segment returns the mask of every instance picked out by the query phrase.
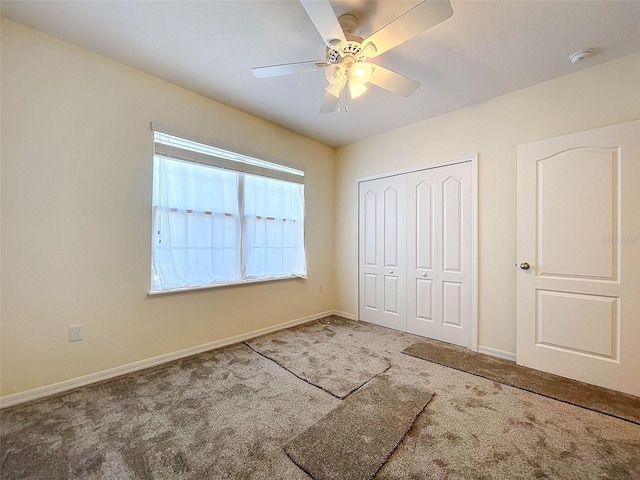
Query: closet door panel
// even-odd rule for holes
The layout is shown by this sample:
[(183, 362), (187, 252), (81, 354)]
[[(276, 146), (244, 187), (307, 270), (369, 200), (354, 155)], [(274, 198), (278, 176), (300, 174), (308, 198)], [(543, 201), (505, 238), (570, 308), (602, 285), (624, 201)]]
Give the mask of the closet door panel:
[(432, 183), (428, 181), (421, 181), (415, 188), (415, 215), (407, 221), (416, 223), (415, 232), (411, 237), (413, 246), (415, 244), (415, 266), (425, 271), (432, 271), (434, 264), (434, 250), (433, 239), (434, 235), (433, 216), (433, 192), (434, 188)]
[[(407, 178), (407, 240), (409, 287), (407, 294), (407, 332), (471, 348), (472, 290), (472, 226), (473, 222), (472, 175), (471, 163), (467, 162), (410, 173)], [(427, 291), (423, 285), (428, 280), (430, 287)], [(425, 314), (427, 304), (429, 314)]]
[(416, 319), (421, 321), (434, 322), (434, 306), (433, 302), (434, 292), (434, 282), (427, 279), (420, 278), (415, 279), (416, 285), (415, 284), (416, 294), (414, 300), (416, 303), (415, 307), (416, 315)]
[(364, 261), (367, 266), (374, 267), (378, 265), (378, 258), (377, 237), (376, 232), (377, 228), (376, 224), (377, 216), (376, 210), (377, 204), (377, 193), (373, 190), (367, 190), (362, 201), (363, 209), (361, 212), (361, 216), (363, 216), (363, 227), (364, 241), (363, 245), (364, 253)]
[(440, 208), (442, 208), (442, 258), (443, 266), (442, 270), (446, 272), (460, 272), (462, 265), (462, 240), (461, 236), (463, 228), (462, 221), (462, 179), (455, 176), (449, 176), (440, 184), (442, 198), (440, 204)]
[(402, 176), (394, 176), (359, 183), (359, 282), (360, 286), (359, 299), (359, 319), (383, 326), (406, 331), (406, 219), (405, 215), (406, 205), (406, 178)]

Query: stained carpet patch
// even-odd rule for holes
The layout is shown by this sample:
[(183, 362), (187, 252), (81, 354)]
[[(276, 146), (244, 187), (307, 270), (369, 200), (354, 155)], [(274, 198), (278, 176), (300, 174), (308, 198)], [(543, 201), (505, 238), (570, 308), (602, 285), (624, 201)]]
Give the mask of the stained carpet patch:
[(251, 349), (272, 360), (301, 379), (324, 390), (338, 398), (343, 399), (375, 376), (387, 370), (391, 364), (373, 356), (367, 348), (354, 349), (350, 337), (339, 334), (328, 325), (324, 325), (313, 322), (301, 326), (256, 338), (245, 342)]
[(316, 480), (367, 480), (373, 478), (403, 439), (419, 415), (432, 398), (433, 393), (416, 387), (396, 382), (388, 374), (382, 374), (373, 379), (361, 389), (351, 395), (337, 407), (316, 423), (301, 433), (285, 446), (285, 450), (291, 459)]
[(446, 366), (554, 399), (599, 412), (638, 424), (640, 424), (640, 397), (619, 392), (518, 365), (511, 361), (474, 352), (457, 346), (435, 341), (421, 341), (408, 346), (402, 353)]

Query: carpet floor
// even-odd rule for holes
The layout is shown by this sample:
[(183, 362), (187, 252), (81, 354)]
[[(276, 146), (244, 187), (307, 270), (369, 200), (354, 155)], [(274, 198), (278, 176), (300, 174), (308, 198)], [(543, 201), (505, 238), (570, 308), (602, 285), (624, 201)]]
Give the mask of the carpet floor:
[[(361, 390), (342, 400), (303, 380), (241, 343), (42, 400), (0, 411), (0, 476), (4, 479), (309, 479), (309, 475), (288, 457), (285, 447)], [(352, 350), (367, 349), (370, 355), (391, 365), (385, 373), (394, 383), (435, 393), (374, 478), (378, 479), (640, 479), (640, 425), (555, 400), (401, 353), (420, 337), (332, 316), (321, 323), (309, 323), (304, 338), (316, 332), (331, 343), (327, 330), (351, 339)]]
[(340, 399), (344, 398), (377, 375), (387, 370), (391, 366), (388, 362), (372, 355), (370, 350), (364, 347), (354, 348), (352, 339), (347, 332), (326, 328), (318, 330), (316, 321), (308, 324), (262, 336), (244, 343), (258, 353), (272, 360), (301, 379), (324, 390)]
[(403, 353), (479, 376), (578, 406), (614, 416), (640, 425), (640, 397), (615, 391), (518, 365), (510, 361), (470, 351), (464, 348), (441, 342), (430, 340), (422, 340), (409, 346)]
[(423, 389), (397, 383), (392, 376), (383, 374), (373, 379), (315, 424), (301, 433), (285, 446), (285, 450), (291, 459), (316, 480), (367, 480), (374, 477), (404, 437), (434, 394)]

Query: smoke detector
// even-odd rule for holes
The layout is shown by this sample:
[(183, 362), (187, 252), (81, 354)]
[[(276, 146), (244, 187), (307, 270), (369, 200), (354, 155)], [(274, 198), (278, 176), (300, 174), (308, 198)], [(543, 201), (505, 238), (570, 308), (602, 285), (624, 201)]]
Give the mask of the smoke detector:
[(592, 51), (590, 50), (582, 50), (574, 53), (569, 56), (569, 61), (573, 64), (575, 64), (580, 61), (592, 55)]

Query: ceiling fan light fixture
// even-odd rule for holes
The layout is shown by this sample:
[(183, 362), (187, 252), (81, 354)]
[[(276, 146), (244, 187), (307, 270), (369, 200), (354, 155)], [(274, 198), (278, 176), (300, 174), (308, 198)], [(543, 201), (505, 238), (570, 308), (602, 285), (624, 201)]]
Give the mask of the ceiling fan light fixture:
[(343, 88), (344, 84), (345, 83), (338, 83), (336, 84), (331, 84), (325, 88), (325, 91), (330, 94), (336, 97), (337, 98), (339, 98)]
[(361, 62), (353, 65), (350, 69), (351, 76), (350, 77), (350, 81), (357, 82), (355, 83), (363, 84), (367, 83), (370, 79), (373, 72), (374, 67), (371, 63)]
[(356, 99), (367, 91), (367, 87), (363, 84), (355, 82), (349, 82), (349, 90), (351, 99)]
[(336, 64), (331, 64), (327, 66), (325, 73), (326, 78), (330, 85), (339, 85), (343, 80), (343, 73), (344, 75), (343, 69), (340, 65)]
[(416, 5), (365, 39), (355, 33), (359, 27), (357, 18), (350, 14), (341, 15), (337, 19), (330, 0), (300, 0), (310, 19), (326, 45), (325, 61), (309, 61), (253, 68), (252, 72), (259, 78), (307, 72), (325, 68), (325, 74), (328, 84), (319, 113), (328, 113), (340, 109), (338, 102), (344, 97), (344, 112), (348, 111), (349, 100), (360, 96), (366, 92), (368, 83), (405, 97), (411, 95), (420, 84), (416, 81), (387, 69), (379, 64), (368, 63), (366, 59), (376, 57), (450, 18), (454, 14), (449, 0), (431, 1), (422, 0)]

